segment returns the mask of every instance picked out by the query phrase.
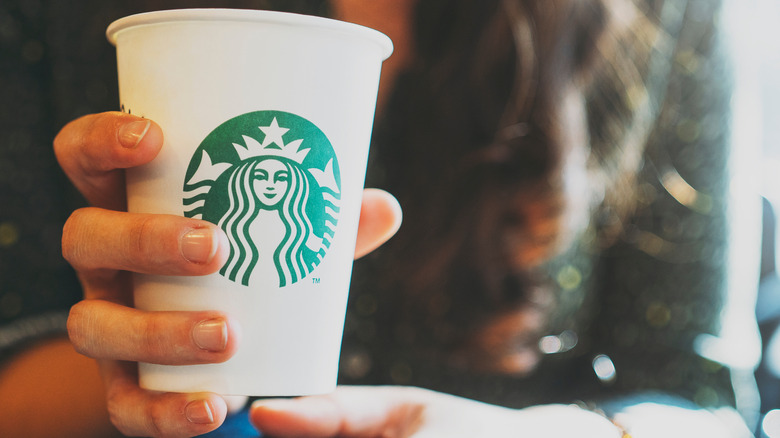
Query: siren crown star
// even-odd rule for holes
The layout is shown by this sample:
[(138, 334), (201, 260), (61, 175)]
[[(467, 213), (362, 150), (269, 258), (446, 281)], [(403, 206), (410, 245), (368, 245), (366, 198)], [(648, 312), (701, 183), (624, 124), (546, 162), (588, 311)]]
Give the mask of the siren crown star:
[(280, 127), (276, 117), (274, 117), (270, 125), (266, 127), (262, 126), (258, 128), (266, 135), (262, 144), (263, 147), (267, 147), (275, 142), (279, 147), (284, 147), (282, 136), (289, 131), (289, 129)]
[(282, 139), (282, 135), (288, 131), (288, 128), (283, 128), (279, 126), (276, 118), (274, 118), (270, 126), (262, 127), (264, 126), (257, 127), (266, 134), (262, 144), (255, 139), (246, 135), (242, 136), (246, 145), (232, 143), (241, 160), (245, 160), (252, 157), (269, 156), (278, 156), (290, 159), (302, 164), (310, 149), (301, 149), (303, 139), (299, 139), (291, 141), (285, 145)]

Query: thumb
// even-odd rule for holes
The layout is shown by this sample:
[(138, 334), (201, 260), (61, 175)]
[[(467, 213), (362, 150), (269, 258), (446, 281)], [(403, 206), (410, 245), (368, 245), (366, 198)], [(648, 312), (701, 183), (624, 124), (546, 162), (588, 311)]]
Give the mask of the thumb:
[(356, 245), (355, 258), (359, 258), (369, 253), (381, 245), (393, 236), (402, 224), (402, 212), (399, 203), (391, 194), (379, 189), (364, 189)]
[(250, 419), (254, 425), (264, 433), (272, 436), (319, 437), (350, 437), (383, 436), (409, 437), (421, 426), (425, 405), (417, 395), (414, 388), (390, 387), (340, 387), (331, 394), (289, 399), (258, 400), (251, 406)]

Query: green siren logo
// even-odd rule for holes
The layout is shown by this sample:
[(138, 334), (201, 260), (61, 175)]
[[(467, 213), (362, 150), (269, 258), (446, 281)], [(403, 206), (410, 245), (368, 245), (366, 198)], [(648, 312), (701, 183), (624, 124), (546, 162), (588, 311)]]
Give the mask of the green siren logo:
[(232, 281), (246, 285), (277, 278), (280, 288), (302, 280), (322, 261), (333, 239), (340, 210), (341, 184), (338, 162), (331, 144), (322, 131), (309, 121), (294, 114), (278, 111), (257, 111), (236, 117), (220, 125), (205, 138), (195, 152), (186, 173), (183, 200), (186, 217), (205, 219), (216, 224), (226, 232), (230, 242), (230, 255), (220, 274)]

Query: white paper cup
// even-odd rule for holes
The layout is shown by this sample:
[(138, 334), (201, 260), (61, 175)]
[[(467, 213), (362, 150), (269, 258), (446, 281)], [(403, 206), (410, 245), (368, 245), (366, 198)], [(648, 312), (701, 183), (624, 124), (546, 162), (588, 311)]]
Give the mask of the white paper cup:
[(385, 35), (364, 27), (322, 18), (266, 11), (196, 9), (153, 12), (123, 18), (109, 25), (107, 36), (117, 49), (121, 110), (159, 122), (166, 139), (159, 156), (152, 163), (127, 172), (128, 209), (133, 212), (181, 215), (209, 220), (224, 228), (231, 242), (231, 256), (221, 272), (205, 277), (134, 276), (135, 306), (144, 310), (221, 310), (238, 319), (243, 332), (239, 351), (227, 363), (189, 366), (140, 365), (140, 385), (147, 389), (182, 392), (211, 391), (227, 395), (287, 396), (326, 393), (335, 388), (347, 296), (381, 64), (392, 53), (392, 43)]

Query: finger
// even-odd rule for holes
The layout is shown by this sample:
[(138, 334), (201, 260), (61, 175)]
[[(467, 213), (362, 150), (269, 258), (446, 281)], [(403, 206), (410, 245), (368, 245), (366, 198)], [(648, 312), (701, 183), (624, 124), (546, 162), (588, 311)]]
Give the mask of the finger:
[(94, 208), (84, 208), (74, 212), (66, 222), (63, 230), (62, 243), (63, 256), (77, 271), (85, 271), (109, 269), (161, 275), (203, 275), (215, 272), (224, 264), (229, 252), (229, 244), (224, 232), (212, 223), (170, 215), (135, 214)]
[(170, 393), (160, 393), (144, 390), (138, 386), (134, 364), (124, 362), (100, 361), (101, 371), (106, 382), (108, 409), (112, 423), (126, 436), (142, 436), (189, 437), (204, 434), (217, 428), (223, 423), (227, 413), (227, 407), (224, 400), (218, 395), (210, 393), (192, 393), (188, 394)]
[(162, 146), (163, 136), (161, 128), (150, 120), (119, 112), (107, 112), (82, 117), (67, 124), (54, 139), (54, 151), (60, 165), (71, 180), (92, 205), (118, 210), (125, 209), (124, 173), (116, 170), (137, 166), (151, 161), (157, 154)]
[(393, 388), (365, 387), (361, 388), (339, 387), (335, 392), (326, 395), (289, 399), (258, 400), (251, 406), (250, 419), (255, 426), (265, 434), (273, 436), (320, 437), (350, 437), (383, 436), (408, 437), (421, 427), (424, 411), (424, 404), (415, 400), (415, 396), (408, 396), (407, 388)]
[(199, 364), (224, 362), (237, 351), (240, 335), (239, 324), (227, 315), (212, 311), (190, 312), (146, 312), (101, 300), (85, 300), (71, 307), (67, 325), (69, 337), (76, 351), (92, 358), (134, 361), (170, 365)]
[(365, 189), (363, 197), (355, 253), (355, 258), (359, 258), (369, 253), (380, 246), (394, 235), (400, 227), (402, 222), (402, 211), (398, 201), (390, 194), (380, 189)]

